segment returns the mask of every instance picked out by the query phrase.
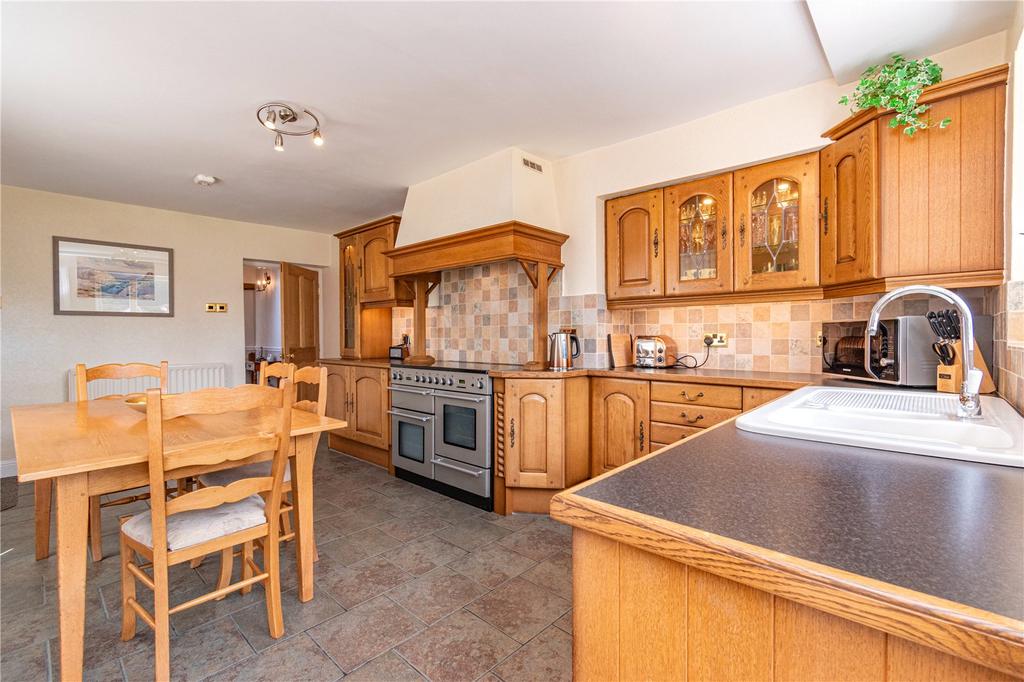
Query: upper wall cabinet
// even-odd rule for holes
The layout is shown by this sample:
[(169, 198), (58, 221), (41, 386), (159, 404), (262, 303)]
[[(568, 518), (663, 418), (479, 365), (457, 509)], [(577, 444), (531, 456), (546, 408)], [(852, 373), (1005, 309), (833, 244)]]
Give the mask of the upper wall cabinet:
[(728, 173), (664, 188), (665, 253), (665, 293), (670, 296), (724, 293), (733, 291), (732, 244), (731, 230), (733, 177)]
[(735, 207), (736, 243), (734, 248), (735, 260), (735, 287), (737, 291), (751, 291), (806, 288), (818, 286), (818, 153), (814, 152), (745, 168), (735, 172)]
[(1005, 99), (1008, 67), (1004, 65), (926, 87), (918, 102), (932, 106), (926, 115), (933, 121), (951, 117), (951, 125), (944, 129), (930, 128), (911, 136), (889, 126), (893, 113), (874, 109), (853, 116), (824, 134), (836, 142), (822, 151), (822, 278), (825, 285), (849, 285), (835, 290), (839, 294), (886, 290), (905, 283), (923, 282), (952, 286), (983, 286), (1000, 284), (1003, 274), (1004, 225), (1003, 214)]
[(607, 296), (609, 300), (629, 298), (656, 297), (664, 295), (664, 260), (666, 236), (663, 224), (663, 193), (660, 189), (610, 200), (606, 202), (606, 270)]
[(870, 121), (820, 152), (821, 186), (821, 280), (823, 285), (828, 285), (866, 280), (877, 276), (878, 218), (878, 176), (877, 121)]

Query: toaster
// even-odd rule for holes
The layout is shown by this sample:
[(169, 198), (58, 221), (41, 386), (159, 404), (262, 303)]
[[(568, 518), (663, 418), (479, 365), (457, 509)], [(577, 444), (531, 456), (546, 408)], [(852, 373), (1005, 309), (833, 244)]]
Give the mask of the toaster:
[(670, 347), (664, 338), (657, 336), (636, 336), (633, 346), (634, 366), (639, 367), (664, 367), (670, 364), (668, 357)]

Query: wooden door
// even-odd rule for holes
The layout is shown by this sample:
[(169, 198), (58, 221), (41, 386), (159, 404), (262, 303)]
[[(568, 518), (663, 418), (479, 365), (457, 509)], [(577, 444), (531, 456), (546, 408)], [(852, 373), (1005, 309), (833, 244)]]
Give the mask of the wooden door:
[[(314, 365), (319, 362), (319, 315), (320, 311), (319, 288), (319, 272), (286, 262), (281, 262), (282, 354), (285, 361), (293, 363), (299, 368)], [(316, 388), (308, 383), (300, 386), (296, 396), (298, 400), (315, 399)]]
[(328, 364), (326, 408), (326, 416), (349, 422), (349, 426), (330, 432), (347, 438), (351, 436), (350, 383), (350, 367), (340, 365)]
[(611, 300), (644, 297), (656, 297), (664, 294), (664, 256), (665, 236), (663, 226), (663, 192), (659, 189), (606, 201), (606, 264), (607, 298)]
[(390, 422), (388, 415), (387, 370), (373, 367), (352, 366), (350, 370), (350, 389), (353, 411), (350, 420), (352, 426), (350, 438), (384, 450), (389, 447), (390, 435)]
[(359, 248), (359, 298), (361, 302), (372, 302), (389, 300), (395, 298), (395, 285), (389, 274), (390, 259), (385, 256), (383, 252), (393, 247), (394, 241), (393, 227), (390, 223), (362, 232), (357, 236)]
[(665, 258), (665, 295), (711, 294), (733, 291), (732, 244), (733, 237), (731, 231), (733, 178), (731, 172), (666, 188), (664, 192)]
[(951, 117), (952, 124), (944, 129), (928, 129), (911, 136), (888, 126), (894, 115), (883, 116), (879, 121), (879, 140), (882, 250), (880, 254), (881, 276), (929, 275), (984, 271), (999, 280), (1004, 264), (1004, 174), (1006, 85), (998, 84), (934, 102), (927, 115), (933, 122)]
[(877, 121), (871, 121), (820, 151), (821, 169), (820, 187), (821, 199), (821, 282), (825, 285), (860, 281), (876, 277), (877, 250), (879, 243)]
[(737, 170), (734, 175), (736, 243), (734, 247), (735, 269), (735, 289), (739, 291), (791, 289), (817, 286), (819, 282), (818, 197), (818, 153), (814, 152)]
[(339, 284), (340, 300), (340, 356), (344, 358), (358, 358), (360, 350), (359, 345), (359, 328), (360, 316), (359, 293), (359, 247), (357, 235), (339, 239), (339, 262), (340, 280)]
[(599, 378), (592, 381), (591, 398), (592, 433), (591, 438), (591, 475), (595, 476), (608, 471), (650, 452), (650, 390), (648, 381), (620, 379)]
[(505, 402), (506, 474), (507, 485), (515, 487), (562, 489), (565, 485), (564, 434), (564, 381), (556, 379), (515, 379), (507, 381)]

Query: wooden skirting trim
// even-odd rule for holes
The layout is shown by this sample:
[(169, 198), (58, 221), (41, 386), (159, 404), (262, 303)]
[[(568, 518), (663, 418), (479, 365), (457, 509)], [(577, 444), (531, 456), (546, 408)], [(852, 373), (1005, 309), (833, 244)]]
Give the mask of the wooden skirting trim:
[(509, 221), (494, 225), (400, 247), (384, 252), (392, 261), (393, 268), (390, 276), (397, 278), (405, 278), (469, 266), (509, 260), (521, 260), (543, 263), (551, 266), (562, 267), (560, 250), (568, 235), (516, 221)]
[(551, 498), (562, 490), (556, 489), (514, 488), (506, 488), (505, 492), (506, 498), (505, 513), (524, 513), (549, 514)]
[(828, 299), (882, 293), (904, 286), (915, 284), (928, 284), (950, 288), (965, 288), (999, 286), (1004, 282), (1004, 271), (1000, 269), (959, 273), (908, 275), (889, 277), (846, 284), (825, 286), (825, 297)]
[(328, 433), (328, 445), (330, 449), (350, 455), (389, 470), (391, 460), (389, 451), (346, 438), (333, 433)]
[(752, 292), (740, 292), (687, 296), (664, 297), (645, 299), (631, 299), (608, 301), (608, 309), (626, 309), (671, 307), (701, 305), (732, 304), (794, 301), (805, 300), (820, 300), (824, 298), (824, 290), (820, 287), (774, 291)]
[[(1009, 64), (1003, 64), (943, 82), (925, 88), (917, 101), (921, 104), (929, 104), (941, 99), (962, 94), (978, 89), (1007, 83)], [(892, 110), (876, 108), (861, 111), (838, 124), (821, 135), (835, 141), (871, 120), (887, 114)]]
[(555, 496), (551, 503), (551, 516), (557, 520), (620, 542), (891, 634), (1012, 675), (1024, 676), (1024, 622), (1015, 620), (776, 552), (588, 499), (568, 491)]

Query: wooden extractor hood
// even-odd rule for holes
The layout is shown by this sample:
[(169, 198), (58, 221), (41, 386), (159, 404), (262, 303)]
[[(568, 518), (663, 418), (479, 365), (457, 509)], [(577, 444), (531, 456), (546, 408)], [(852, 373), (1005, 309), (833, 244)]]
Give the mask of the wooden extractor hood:
[(436, 360), (426, 354), (426, 311), (427, 297), (440, 281), (440, 273), (445, 270), (510, 260), (518, 261), (534, 287), (533, 313), (534, 339), (532, 360), (525, 365), (529, 369), (543, 370), (547, 368), (548, 283), (562, 267), (561, 246), (568, 239), (567, 235), (517, 221), (503, 223), (396, 248), (384, 253), (391, 258), (391, 276), (397, 279), (413, 280), (415, 290), (415, 306), (412, 355), (406, 361), (411, 364), (430, 365)]

